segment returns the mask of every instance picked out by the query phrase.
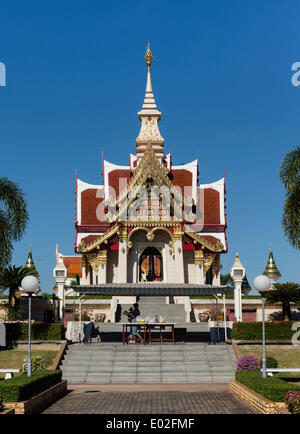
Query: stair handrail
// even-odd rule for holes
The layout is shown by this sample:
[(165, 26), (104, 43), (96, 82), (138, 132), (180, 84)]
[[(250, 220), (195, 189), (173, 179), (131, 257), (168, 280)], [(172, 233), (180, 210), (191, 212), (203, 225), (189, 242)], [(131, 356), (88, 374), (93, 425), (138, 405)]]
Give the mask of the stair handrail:
[(186, 322), (190, 323), (190, 312), (192, 311), (192, 307), (191, 303), (190, 298), (185, 298), (184, 301), (184, 307), (186, 314)]
[(191, 312), (192, 308), (190, 299), (189, 298), (185, 298), (184, 301), (185, 312)]
[(116, 298), (113, 298), (111, 301), (110, 307), (111, 315), (111, 321), (114, 322), (115, 322), (115, 314), (117, 309), (118, 301), (120, 301)]

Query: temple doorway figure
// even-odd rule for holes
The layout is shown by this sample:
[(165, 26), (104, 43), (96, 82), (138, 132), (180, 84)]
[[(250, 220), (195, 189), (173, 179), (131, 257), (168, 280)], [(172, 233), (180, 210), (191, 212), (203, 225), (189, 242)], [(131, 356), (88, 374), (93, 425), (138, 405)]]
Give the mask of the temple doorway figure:
[(147, 247), (142, 253), (140, 257), (139, 264), (139, 282), (163, 281), (163, 269), (162, 256), (158, 249), (154, 247)]

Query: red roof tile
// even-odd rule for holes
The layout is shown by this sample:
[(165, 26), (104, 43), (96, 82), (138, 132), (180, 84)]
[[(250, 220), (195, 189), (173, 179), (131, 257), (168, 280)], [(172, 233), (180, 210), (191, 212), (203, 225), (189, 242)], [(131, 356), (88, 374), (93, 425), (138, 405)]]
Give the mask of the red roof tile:
[(97, 196), (98, 189), (86, 189), (81, 194), (81, 225), (98, 225), (101, 223), (97, 217), (97, 211), (98, 205), (105, 199)]
[(81, 278), (82, 276), (82, 271), (81, 267), (82, 263), (82, 257), (80, 256), (76, 257), (63, 257), (63, 260), (64, 264), (68, 271), (68, 277), (72, 278), (71, 277), (75, 274), (78, 274)]

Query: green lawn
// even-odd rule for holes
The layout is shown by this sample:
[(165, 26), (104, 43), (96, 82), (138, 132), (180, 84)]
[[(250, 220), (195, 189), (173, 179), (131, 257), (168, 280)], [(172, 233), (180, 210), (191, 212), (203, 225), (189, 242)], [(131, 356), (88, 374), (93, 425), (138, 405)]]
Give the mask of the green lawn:
[[(13, 349), (9, 350), (0, 350), (0, 369), (20, 369), (22, 364), (23, 360), (28, 357), (28, 351)], [(51, 366), (58, 352), (54, 350), (32, 350), (31, 353), (32, 357), (41, 356), (45, 361), (47, 369)], [(0, 378), (5, 378), (5, 373), (0, 373)]]
[[(266, 345), (266, 356), (275, 358), (278, 363), (278, 368), (300, 368), (300, 346), (270, 345)], [(248, 355), (252, 355), (261, 359), (262, 357), (262, 345), (239, 345), (238, 347), (240, 352), (242, 356)], [(296, 378), (300, 380), (300, 373), (289, 373), (285, 374), (281, 373), (277, 375), (283, 378)]]

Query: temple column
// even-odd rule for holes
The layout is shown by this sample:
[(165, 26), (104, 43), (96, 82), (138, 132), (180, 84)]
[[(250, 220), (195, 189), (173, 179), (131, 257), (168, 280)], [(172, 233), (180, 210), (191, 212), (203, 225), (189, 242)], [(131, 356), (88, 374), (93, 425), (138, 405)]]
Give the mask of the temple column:
[(92, 256), (91, 254), (87, 254), (84, 261), (85, 263), (85, 275), (86, 281), (88, 285), (93, 283), (93, 279), (92, 281), (93, 275), (93, 271), (91, 261)]
[(119, 237), (119, 241), (118, 262), (118, 282), (121, 283), (126, 283), (127, 281), (127, 228), (125, 227), (121, 227), (120, 230)]
[(93, 253), (88, 256), (89, 269), (88, 276), (87, 276), (92, 285), (93, 285), (97, 284), (98, 268), (99, 263), (98, 262), (98, 255), (97, 253)]
[(174, 254), (175, 258), (174, 267), (174, 272), (173, 274), (175, 279), (171, 279), (174, 281), (171, 283), (184, 283), (184, 270), (183, 253), (182, 238), (182, 234), (181, 227), (175, 227), (174, 232), (173, 239), (174, 237)]
[(213, 268), (213, 280), (212, 285), (215, 286), (220, 286), (221, 282), (220, 281), (220, 256), (219, 253), (216, 257), (212, 266)]
[(98, 264), (99, 262), (98, 271), (98, 284), (105, 283), (107, 283), (107, 250), (100, 250), (98, 254)]
[(92, 279), (93, 285), (95, 285), (99, 282), (97, 282), (97, 278), (98, 268), (94, 267), (96, 268), (93, 268), (92, 273)]
[(83, 255), (82, 258), (82, 278), (80, 279), (80, 283), (83, 284), (89, 284), (88, 273), (88, 263), (87, 263), (85, 255)]
[(195, 283), (198, 284), (203, 285), (205, 281), (204, 270), (204, 258), (203, 251), (202, 249), (200, 250), (194, 250), (194, 257), (195, 277)]

